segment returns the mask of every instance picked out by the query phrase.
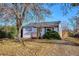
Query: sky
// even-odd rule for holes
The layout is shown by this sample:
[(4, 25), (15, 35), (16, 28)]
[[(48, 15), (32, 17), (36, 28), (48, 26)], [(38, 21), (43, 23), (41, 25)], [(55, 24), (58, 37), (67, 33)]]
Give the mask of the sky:
[[(73, 8), (68, 10), (68, 13), (66, 12), (66, 9), (64, 12), (68, 14), (66, 16), (65, 14), (64, 16), (63, 11), (62, 9), (61, 9), (63, 4), (59, 4), (55, 5), (51, 7), (47, 6), (49, 7), (46, 6), (47, 9), (48, 7), (51, 11), (52, 13), (53, 14), (49, 16), (51, 17), (48, 17), (44, 20), (48, 22), (57, 21), (61, 21), (62, 24), (63, 22), (67, 23), (70, 28), (73, 29), (73, 26), (69, 19), (75, 16), (76, 16), (79, 9), (79, 7), (73, 7)], [(71, 19), (71, 20), (72, 20), (73, 19)]]
[[(68, 10), (68, 13), (66, 12), (67, 10), (65, 9), (67, 6), (65, 8), (63, 7), (63, 9), (61, 9), (63, 5), (63, 4), (53, 4), (52, 7), (51, 4), (48, 5), (48, 4), (46, 4), (43, 6), (51, 11), (51, 15), (49, 17), (45, 17), (45, 19), (44, 19), (46, 22), (61, 21), (62, 24), (64, 22), (67, 23), (70, 28), (73, 28), (73, 26), (71, 25), (71, 22), (69, 21), (69, 18), (71, 18), (76, 15), (79, 9), (78, 7), (74, 7), (71, 9)], [(64, 9), (64, 12), (68, 14), (66, 15), (63, 14), (63, 9)], [(69, 6), (70, 4), (67, 4)], [(1, 24), (1, 21), (0, 24)]]

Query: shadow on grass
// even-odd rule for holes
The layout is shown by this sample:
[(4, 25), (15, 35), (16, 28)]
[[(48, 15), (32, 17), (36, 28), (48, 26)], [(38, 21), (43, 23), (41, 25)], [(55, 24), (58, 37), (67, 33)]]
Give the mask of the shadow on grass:
[[(44, 43), (51, 44), (55, 44), (68, 45), (75, 46), (79, 46), (79, 44), (72, 42), (68, 41), (56, 40), (50, 40), (52, 41), (48, 40), (42, 39), (44, 40), (38, 39), (25, 39), (27, 40), (23, 40), (23, 42), (32, 42), (41, 43), (39, 44)], [(21, 43), (19, 42), (15, 39), (1, 39), (0, 42), (1, 43), (3, 44), (3, 40), (7, 40), (5, 41), (10, 40), (12, 42)]]
[(67, 41), (63, 42), (59, 41), (61, 42), (55, 42), (57, 41), (53, 42), (54, 41), (50, 42), (36, 42), (39, 43), (44, 43), (53, 44), (57, 44), (68, 45), (75, 46), (79, 46), (79, 44), (72, 42)]
[[(77, 43), (72, 42), (68, 41), (63, 40), (65, 41), (61, 40), (54, 40), (56, 41), (53, 40), (49, 41), (51, 40), (41, 39), (28, 39), (23, 41), (30, 42), (34, 42), (42, 44), (41, 43), (53, 44), (57, 44), (68, 45), (75, 46), (79, 46), (79, 44)], [(59, 41), (59, 42), (58, 43), (58, 41)]]

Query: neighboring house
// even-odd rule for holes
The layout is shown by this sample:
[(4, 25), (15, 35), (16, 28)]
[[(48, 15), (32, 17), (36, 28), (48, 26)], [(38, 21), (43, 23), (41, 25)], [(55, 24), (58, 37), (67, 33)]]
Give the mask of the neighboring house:
[[(60, 22), (61, 23), (60, 21), (56, 21), (54, 22), (45, 22), (35, 23), (31, 23), (24, 27), (23, 28), (23, 38), (37, 38), (37, 36), (42, 37), (45, 33), (47, 30), (48, 29), (50, 29), (58, 32), (61, 37), (62, 37), (62, 30)], [(40, 30), (40, 32), (39, 34), (37, 30)]]

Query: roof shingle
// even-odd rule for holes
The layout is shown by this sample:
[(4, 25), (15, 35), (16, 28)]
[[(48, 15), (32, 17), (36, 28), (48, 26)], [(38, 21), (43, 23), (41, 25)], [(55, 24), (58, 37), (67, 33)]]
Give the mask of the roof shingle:
[(45, 22), (35, 23), (31, 23), (27, 25), (30, 27), (54, 27), (59, 25), (60, 23), (60, 21), (57, 21), (53, 22)]

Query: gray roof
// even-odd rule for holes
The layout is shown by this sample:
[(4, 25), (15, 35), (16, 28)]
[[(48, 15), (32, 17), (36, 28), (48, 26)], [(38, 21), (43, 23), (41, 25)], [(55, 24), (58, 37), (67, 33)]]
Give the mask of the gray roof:
[(59, 26), (60, 22), (61, 21), (56, 21), (52, 22), (44, 22), (36, 23), (32, 23), (28, 24), (28, 27), (53, 27), (57, 26), (55, 27)]

